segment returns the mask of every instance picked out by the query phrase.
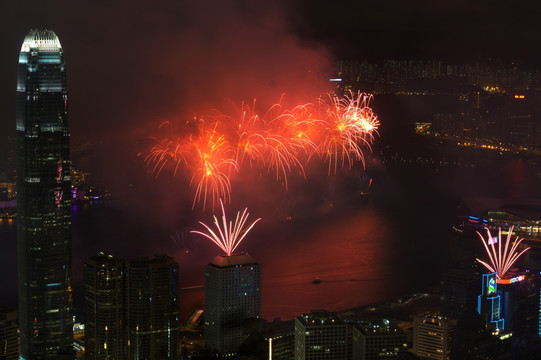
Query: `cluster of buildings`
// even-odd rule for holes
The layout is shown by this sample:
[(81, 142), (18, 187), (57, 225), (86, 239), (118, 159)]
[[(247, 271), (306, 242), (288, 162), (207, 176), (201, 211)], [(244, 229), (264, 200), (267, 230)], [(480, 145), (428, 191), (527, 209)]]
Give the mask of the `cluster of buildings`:
[(451, 111), (439, 111), (433, 113), (423, 121), (416, 123), (417, 133), (456, 140), (462, 145), (504, 151), (534, 150), (538, 152), (541, 148), (541, 93), (540, 89), (514, 89), (509, 92), (496, 94), (482, 90), (473, 90), (464, 97), (462, 106)]
[[(10, 360), (74, 359), (83, 355), (85, 359), (146, 360), (179, 359), (181, 349), (179, 338), (178, 264), (170, 257), (162, 255), (151, 258), (138, 258), (126, 261), (101, 253), (89, 258), (84, 265), (84, 326), (78, 325), (74, 332), (71, 266), (72, 262), (71, 223), (72, 183), (70, 167), (70, 134), (68, 124), (68, 99), (66, 87), (66, 67), (62, 48), (57, 36), (50, 30), (31, 30), (24, 40), (19, 57), (17, 89), (16, 147), (17, 183), (18, 311), (6, 308), (0, 309), (0, 358)], [(246, 319), (259, 319), (261, 315), (261, 273), (259, 264), (249, 255), (217, 256), (205, 267), (205, 333), (206, 353), (215, 353), (222, 357), (231, 357), (236, 354), (244, 336), (243, 330)], [(14, 189), (6, 186), (4, 198), (9, 198)]]
[(110, 255), (100, 253), (88, 259), (84, 266), (84, 347), (85, 359), (173, 359), (178, 358), (179, 307), (178, 294), (178, 264), (171, 258), (164, 255), (151, 258), (139, 258), (128, 261), (123, 261)]
[(421, 134), (456, 140), (462, 144), (506, 151), (515, 150), (541, 150), (541, 70), (522, 70), (515, 64), (488, 63), (484, 64), (453, 64), (441, 61), (399, 60), (385, 60), (377, 63), (354, 61), (340, 61), (335, 64), (332, 81), (342, 90), (350, 90), (361, 89), (365, 92), (374, 94), (379, 102), (388, 95), (430, 98), (430, 106), (424, 106), (425, 111), (412, 114), (416, 119), (416, 131)]
[(529, 70), (522, 69), (516, 64), (506, 64), (495, 62), (464, 64), (459, 64), (438, 60), (395, 60), (389, 59), (376, 62), (343, 60), (335, 63), (333, 71), (334, 76), (341, 79), (347, 88), (363, 88), (363, 91), (375, 94), (397, 94), (404, 95), (425, 94), (459, 93), (470, 87), (482, 88), (493, 91), (508, 89), (531, 89), (541, 87), (541, 69)]

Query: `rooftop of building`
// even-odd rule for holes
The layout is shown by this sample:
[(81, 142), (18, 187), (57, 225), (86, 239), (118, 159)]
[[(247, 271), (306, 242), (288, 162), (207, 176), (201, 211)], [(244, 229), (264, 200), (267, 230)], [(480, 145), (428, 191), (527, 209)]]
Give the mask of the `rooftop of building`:
[(324, 310), (311, 310), (310, 314), (303, 314), (295, 318), (298, 319), (297, 320), (306, 325), (334, 325), (343, 324), (343, 322), (338, 316), (331, 312)]
[(512, 268), (507, 271), (503, 277), (497, 279), (498, 287), (502, 286), (505, 288), (510, 286), (515, 287), (522, 285), (528, 285), (530, 280), (536, 282), (540, 275), (536, 272), (531, 272), (527, 269), (525, 270), (518, 268)]
[(283, 337), (288, 336), (293, 336), (295, 328), (294, 324), (294, 320), (282, 321), (278, 319), (273, 320), (275, 321), (269, 323), (267, 329), (264, 334), (266, 339), (272, 338), (274, 339)]
[(221, 268), (228, 267), (232, 267), (242, 265), (246, 265), (257, 264), (257, 262), (251, 255), (244, 253), (239, 254), (225, 255), (219, 255), (213, 258), (210, 262), (210, 264)]
[(87, 263), (95, 265), (113, 265), (122, 262), (122, 260), (110, 254), (107, 254), (103, 252), (99, 252), (95, 255), (90, 257), (87, 261)]
[(356, 324), (355, 327), (361, 332), (366, 335), (374, 335), (393, 334), (393, 333), (406, 335), (406, 334), (396, 325), (391, 322), (387, 319), (381, 319), (379, 320), (363, 321)]
[(528, 198), (514, 199), (498, 198), (478, 197), (466, 198), (466, 204), (470, 209), (472, 214), (481, 216), (494, 215), (495, 212), (507, 213), (513, 216), (515, 216), (524, 220), (531, 220), (533, 221), (541, 219), (541, 199), (537, 198)]
[(420, 323), (427, 324), (427, 323), (439, 326), (443, 326), (447, 324), (451, 325), (456, 324), (456, 319), (452, 319), (444, 316), (428, 314), (427, 315), (417, 316), (415, 316), (415, 321), (416, 323)]
[(156, 254), (153, 259), (146, 256), (141, 256), (131, 260), (127, 263), (131, 267), (145, 267), (151, 265), (172, 264), (176, 264), (176, 261), (171, 257), (167, 255), (163, 254)]

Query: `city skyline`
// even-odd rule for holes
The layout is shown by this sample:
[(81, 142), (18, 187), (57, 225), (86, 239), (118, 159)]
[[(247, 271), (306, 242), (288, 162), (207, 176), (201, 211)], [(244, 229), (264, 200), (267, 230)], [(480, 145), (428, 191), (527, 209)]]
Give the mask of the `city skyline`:
[[(14, 27), (10, 34), (20, 31), (32, 21), (42, 24), (29, 26), (57, 29), (65, 49), (70, 83), (70, 125), (75, 126), (72, 137), (76, 150), (72, 164), (91, 173), (96, 182), (109, 188), (117, 198), (102, 207), (80, 206), (74, 244), (79, 247), (74, 263), (79, 274), (88, 254), (103, 251), (125, 258), (165, 252), (180, 260), (182, 286), (189, 288), (202, 284), (202, 263), (207, 264), (217, 251), (202, 241), (195, 246), (188, 234), (198, 219), (208, 221), (211, 211), (191, 210), (192, 194), (185, 190), (189, 180), (170, 177), (155, 178), (145, 166), (141, 155), (161, 124), (167, 121), (182, 123), (213, 108), (256, 99), (263, 106), (276, 101), (285, 91), (285, 100), (291, 103), (324, 94), (331, 89), (327, 74), (340, 49), (327, 47), (338, 31), (310, 33), (301, 21), (279, 5), (271, 5), (266, 16), (260, 4), (218, 8), (206, 16), (198, 15), (191, 18), (180, 10), (189, 9), (204, 10), (193, 4), (158, 6), (150, 10), (137, 2), (126, 12), (134, 16), (147, 9), (147, 14), (130, 19), (119, 5), (110, 5), (109, 12), (89, 11), (79, 27), (73, 27), (77, 17), (59, 19), (52, 9), (38, 6), (34, 9), (12, 4), (16, 10), (26, 9), (31, 16)], [(449, 174), (443, 167), (410, 175), (424, 156), (433, 163), (450, 156), (451, 151), (427, 149), (398, 165), (398, 154), (419, 149), (404, 130), (409, 124), (399, 110), (416, 105), (395, 106), (376, 96), (374, 105), (387, 110), (379, 114), (383, 127), (365, 169), (358, 163), (351, 172), (329, 176), (326, 167), (311, 167), (312, 177), (294, 177), (287, 192), (272, 176), (254, 172), (236, 184), (231, 209), (249, 206), (254, 218), (264, 218), (249, 236), (254, 238), (238, 247), (256, 257), (265, 270), (267, 286), (262, 308), (273, 306), (269, 314), (291, 318), (302, 305), (307, 312), (313, 304), (333, 310), (385, 299), (432, 285), (437, 281), (437, 271), (426, 274), (426, 267), (438, 267), (452, 255), (446, 253), (449, 235), (438, 236), (463, 209), (462, 196), (470, 196), (473, 191), (497, 194), (499, 189), (514, 186), (510, 179), (521, 172), (510, 171), (500, 188), (482, 178), (471, 168), (456, 176), (433, 175), (437, 172)], [(14, 85), (9, 79), (13, 72), (6, 60), (5, 80), (0, 86), (11, 89), (0, 109), (1, 135), (7, 139), (15, 134)], [(527, 167), (507, 154), (499, 158), (496, 153), (493, 168), (505, 173), (505, 166)], [(365, 47), (372, 53), (394, 41), (374, 45), (378, 35), (368, 42), (356, 44), (359, 54)], [(301, 289), (291, 295), (291, 304), (278, 304), (281, 289)], [(401, 148), (389, 140), (389, 128), (406, 144)], [(304, 297), (299, 293), (322, 293), (328, 288), (326, 296)], [(182, 232), (183, 240), (170, 241), (170, 234)], [(58, 13), (63, 14), (78, 9), (71, 4)], [(292, 273), (285, 271), (289, 263), (296, 263)], [(6, 140), (0, 150), (9, 149), (10, 141)], [(419, 15), (425, 18), (433, 6)], [(356, 42), (350, 39), (343, 42), (351, 46)], [(427, 27), (420, 34), (431, 34)], [(426, 55), (444, 54), (441, 50)], [(223, 25), (211, 24), (222, 19)], [(311, 24), (321, 30), (326, 26)], [(538, 180), (533, 173), (531, 184)], [(525, 40), (513, 45), (518, 48)]]

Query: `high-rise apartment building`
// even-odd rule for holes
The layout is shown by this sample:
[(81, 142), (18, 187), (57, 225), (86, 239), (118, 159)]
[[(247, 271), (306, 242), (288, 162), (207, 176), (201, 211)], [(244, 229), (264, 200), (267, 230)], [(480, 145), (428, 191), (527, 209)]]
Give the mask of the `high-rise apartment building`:
[(17, 360), (19, 357), (19, 342), (17, 320), (17, 310), (4, 306), (0, 306), (0, 360)]
[(124, 285), (124, 262), (110, 255), (100, 253), (88, 259), (84, 265), (84, 291), (85, 339), (85, 359), (90, 360), (112, 359), (119, 360), (124, 360), (126, 355), (125, 340), (125, 326)]
[(451, 350), (453, 337), (456, 325), (456, 321), (448, 318), (434, 315), (428, 315), (424, 316), (418, 316), (414, 318), (414, 329), (413, 342), (414, 354), (420, 357), (439, 360), (445, 360), (450, 359)]
[(347, 359), (347, 325), (332, 313), (322, 310), (312, 310), (310, 314), (304, 314), (295, 318), (295, 343), (294, 356), (295, 360), (340, 360)]
[(261, 317), (261, 268), (254, 258), (247, 254), (229, 255), (216, 256), (205, 268), (204, 290), (205, 294), (205, 323), (204, 330), (205, 348), (210, 351), (219, 353), (222, 357), (234, 356), (247, 335), (244, 330), (246, 320)]
[(152, 259), (140, 258), (127, 262), (126, 271), (126, 299), (127, 321), (127, 355), (129, 360), (156, 360), (177, 359), (178, 351), (179, 314), (178, 293), (178, 265), (173, 258), (163, 255), (157, 255)]
[(71, 241), (71, 204), (70, 149), (68, 122), (66, 71), (63, 50), (56, 34), (49, 30), (31, 30), (24, 40), (19, 57), (16, 100), (17, 104), (16, 117), (17, 208), (18, 276), (20, 347), (20, 358), (24, 360), (45, 359), (55, 359), (58, 351), (72, 346)]

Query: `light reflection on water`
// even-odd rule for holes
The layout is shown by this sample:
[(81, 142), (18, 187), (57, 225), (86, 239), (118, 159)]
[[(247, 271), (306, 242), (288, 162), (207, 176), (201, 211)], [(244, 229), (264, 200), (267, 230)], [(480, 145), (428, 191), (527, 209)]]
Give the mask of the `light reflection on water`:
[[(399, 229), (393, 227), (386, 219), (371, 208), (356, 210), (344, 217), (327, 221), (319, 221), (319, 225), (308, 224), (290, 234), (287, 230), (278, 230), (271, 234), (266, 231), (267, 238), (263, 238), (261, 232), (253, 234), (242, 250), (249, 252), (261, 264), (263, 276), (262, 301), (263, 318), (270, 320), (277, 317), (289, 319), (313, 309), (323, 309), (334, 311), (356, 307), (379, 301), (395, 298), (433, 283), (437, 280), (438, 270), (423, 278), (418, 276), (420, 270), (413, 268), (417, 265), (427, 265), (418, 261), (418, 256), (426, 256), (402, 238)], [(189, 289), (180, 294), (183, 301), (181, 312), (185, 316), (203, 305), (203, 289)], [(202, 268), (206, 262), (203, 257), (196, 260), (188, 258), (180, 263), (186, 267)], [(187, 287), (203, 283), (202, 273), (193, 274), (186, 281)], [(403, 266), (410, 266), (409, 271), (403, 271)], [(313, 283), (315, 279), (321, 280), (318, 284)]]
[[(357, 208), (340, 215), (317, 220), (317, 224), (307, 221), (293, 226), (290, 221), (279, 224), (263, 224), (261, 229), (251, 232), (250, 239), (241, 244), (240, 250), (248, 252), (262, 265), (263, 279), (262, 298), (263, 318), (270, 320), (277, 317), (288, 319), (313, 309), (341, 310), (393, 298), (435, 282), (435, 276), (418, 277), (424, 264), (418, 258), (426, 256), (401, 238), (401, 231), (384, 216), (369, 206)], [(141, 255), (151, 256), (156, 253), (165, 253), (175, 257), (180, 265), (180, 284), (182, 288), (195, 286), (197, 288), (180, 291), (181, 318), (186, 319), (194, 310), (203, 307), (203, 291), (200, 287), (203, 283), (203, 267), (213, 256), (218, 255), (218, 250), (209, 243), (201, 241), (187, 254), (170, 240), (170, 232), (132, 219), (131, 214), (123, 212), (120, 205), (112, 202), (79, 205), (73, 209), (73, 272), (75, 307), (82, 308), (82, 267), (85, 260), (98, 251), (109, 252), (121, 258), (128, 259)], [(1, 287), (0, 304), (16, 306), (16, 221), (3, 220), (0, 224), (0, 255)], [(315, 278), (321, 280), (319, 284), (314, 283)]]

